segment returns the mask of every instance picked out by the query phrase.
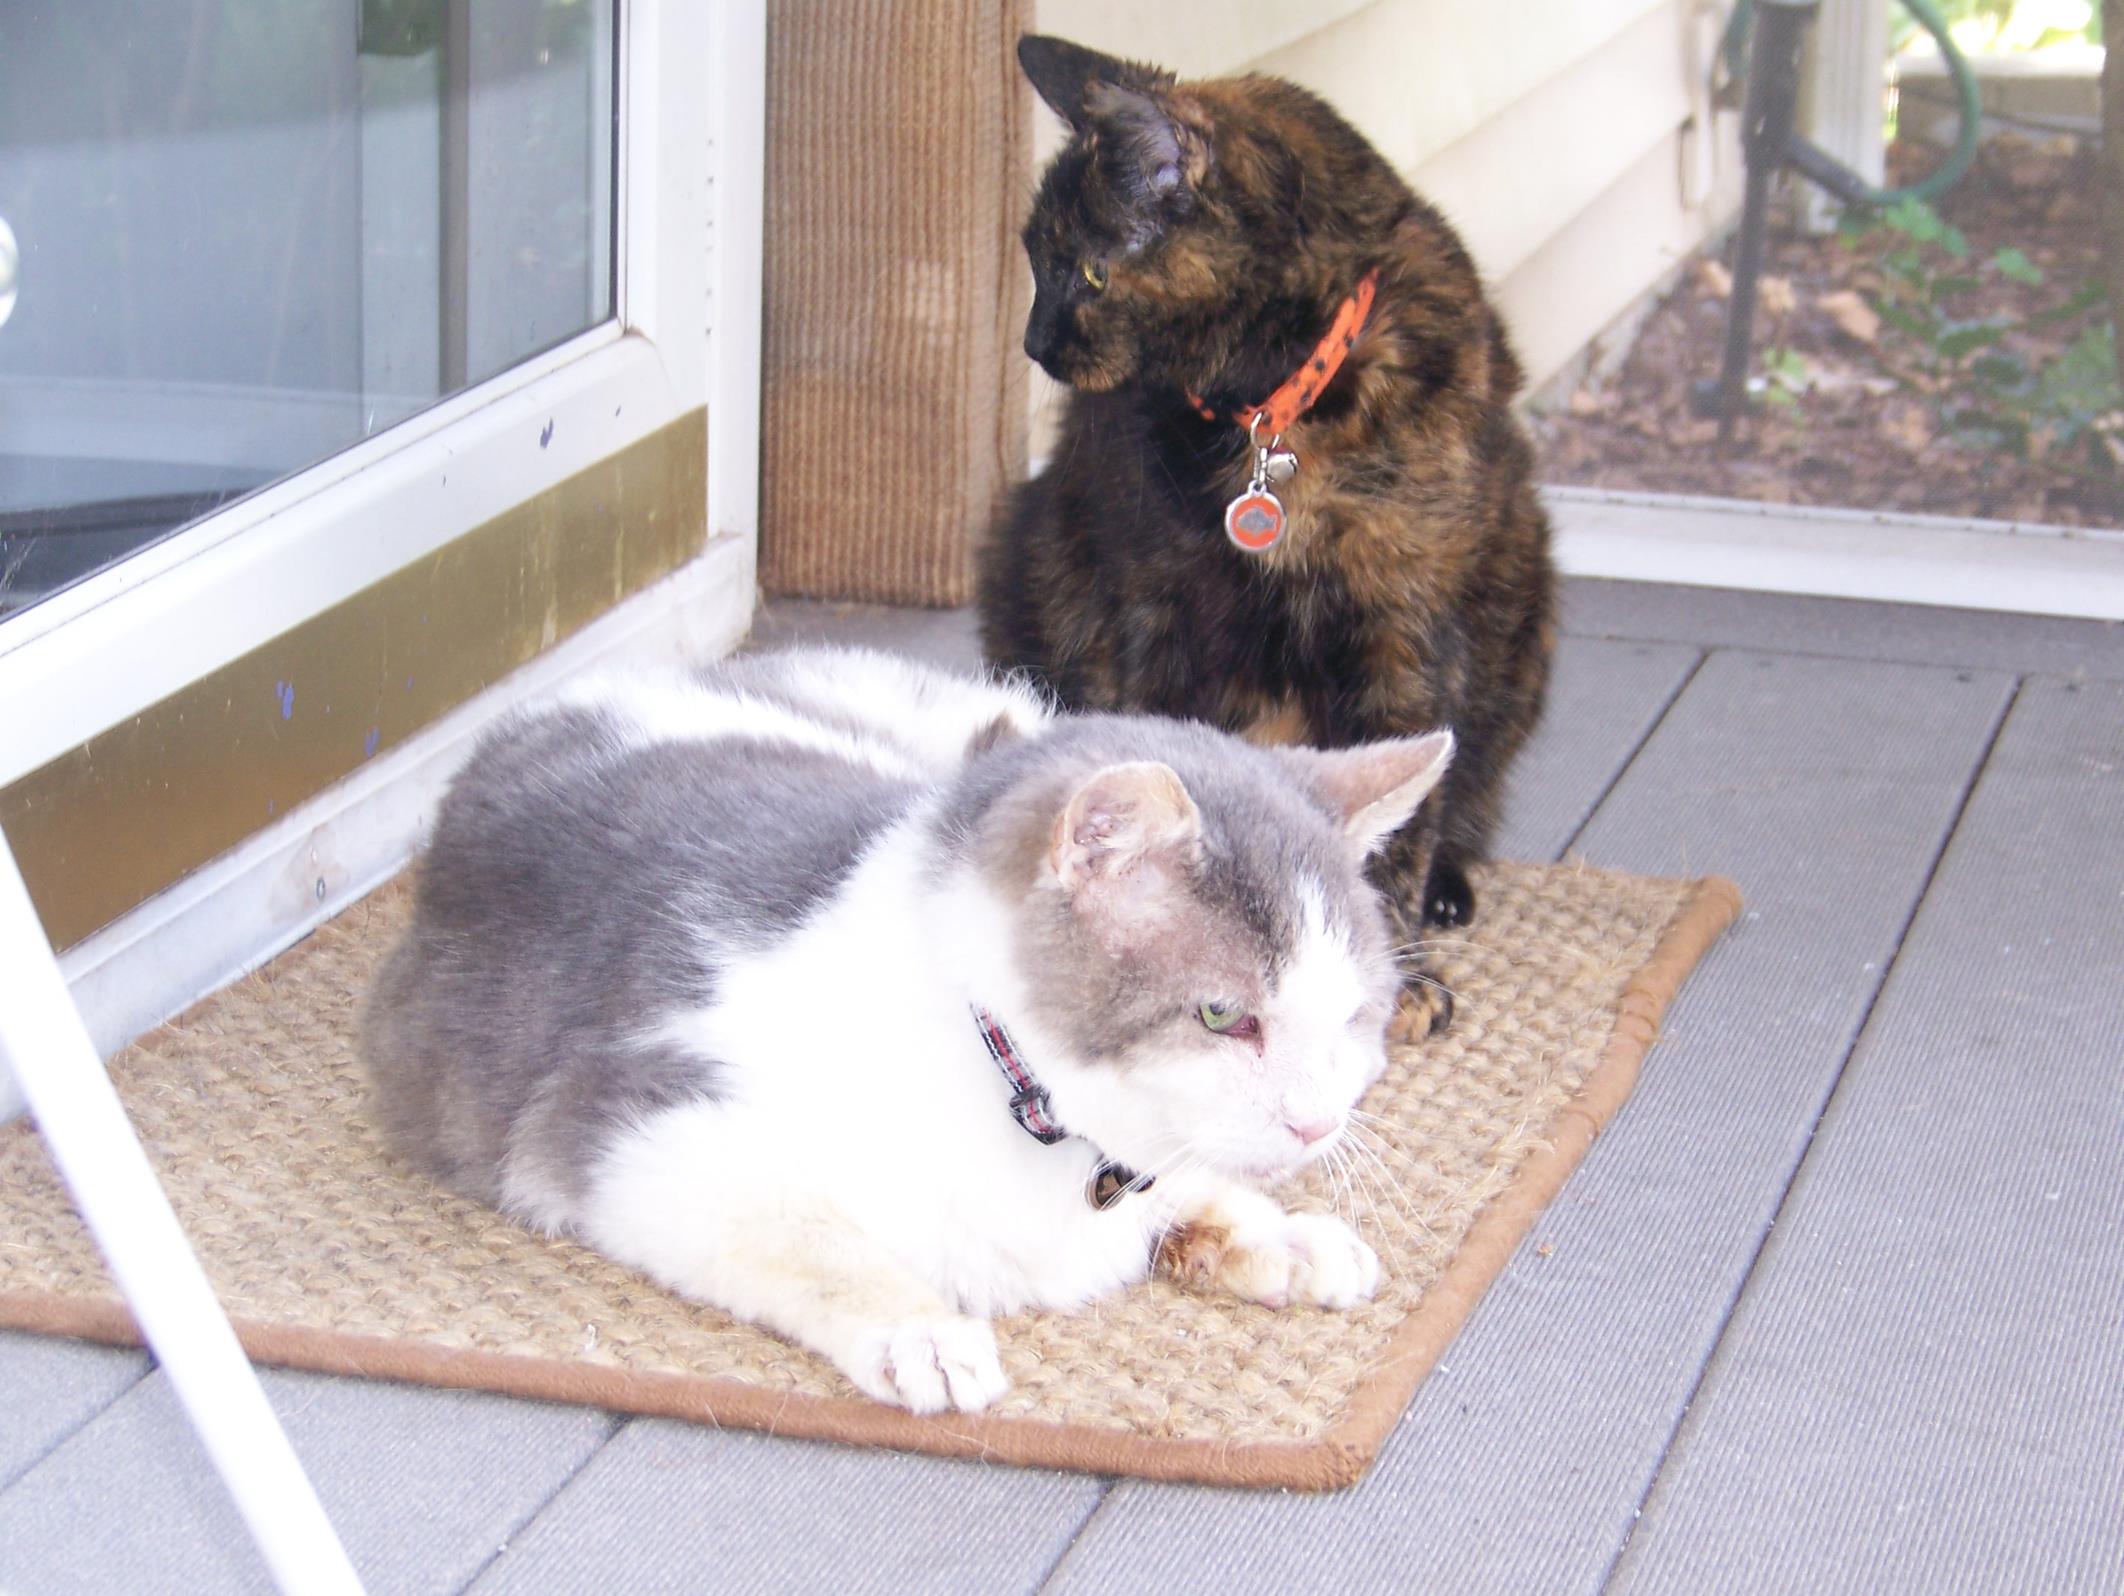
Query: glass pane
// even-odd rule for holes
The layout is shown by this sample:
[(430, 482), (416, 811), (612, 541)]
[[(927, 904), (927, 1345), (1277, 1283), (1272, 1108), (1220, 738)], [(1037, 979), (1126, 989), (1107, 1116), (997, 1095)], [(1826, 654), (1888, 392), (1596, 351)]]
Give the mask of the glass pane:
[(614, 0), (5, 0), (0, 6), (0, 620), (248, 491), (308, 465), (613, 314)]

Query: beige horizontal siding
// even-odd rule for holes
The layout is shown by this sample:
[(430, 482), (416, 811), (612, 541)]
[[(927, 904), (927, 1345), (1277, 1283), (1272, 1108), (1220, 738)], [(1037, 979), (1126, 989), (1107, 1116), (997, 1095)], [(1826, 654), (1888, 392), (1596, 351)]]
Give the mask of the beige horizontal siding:
[[(1336, 105), (1401, 170), (1408, 173), (1492, 119), (1529, 103), (1541, 86), (1605, 47), (1650, 12), (1672, 8), (1666, 0), (1378, 0), (1373, 4), (1319, 28), (1281, 50), (1249, 60), (1249, 66), (1299, 81)], [(1672, 70), (1680, 80), (1678, 42)], [(1067, 0), (1050, 0), (1064, 10)]]
[(1682, 5), (1661, 3), (1603, 45), (1532, 89), (1520, 100), (1479, 122), (1465, 135), (1406, 172), (1415, 187), (1445, 211), (1491, 281), (1500, 281), (1536, 254), (1544, 243), (1607, 191), (1655, 145), (1670, 139), (1690, 114), (1687, 86), (1676, 64), (1682, 45)]
[[(1035, 0), (1036, 27), (1109, 53), (1166, 67), (1187, 78), (1252, 71), (1273, 73), (1312, 88), (1333, 103), (1400, 169), (1407, 173), (1594, 52), (1654, 10), (1672, 9), (1672, 0), (1514, 0), (1502, 6), (1475, 0), (1329, 0), (1297, 5), (1288, 0), (1171, 0), (1163, 5), (1134, 0)], [(1038, 148), (1048, 151), (1060, 143), (1061, 128), (1043, 112)]]
[(1685, 158), (1681, 133), (1664, 138), (1509, 275), (1492, 286), (1533, 387), (1545, 381), (1700, 244), (1704, 235), (1703, 211), (1682, 206), (1675, 174)]
[(1056, 34), (1101, 51), (1162, 66), (1184, 77), (1209, 77), (1236, 71), (1253, 61), (1264, 70), (1281, 70), (1263, 58), (1272, 57), (1295, 42), (1352, 14), (1369, 8), (1370, 0), (1162, 0), (1036, 0), (1032, 8), (1037, 32)]

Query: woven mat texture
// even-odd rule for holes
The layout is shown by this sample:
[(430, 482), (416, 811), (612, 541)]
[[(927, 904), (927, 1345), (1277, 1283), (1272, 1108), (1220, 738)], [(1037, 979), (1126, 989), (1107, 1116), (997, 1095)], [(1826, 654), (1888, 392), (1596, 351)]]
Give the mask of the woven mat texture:
[[(919, 1420), (868, 1404), (823, 1360), (687, 1301), (577, 1246), (539, 1238), (395, 1164), (368, 1120), (352, 1031), (358, 997), (411, 904), (402, 882), (371, 897), (268, 966), (124, 1051), (111, 1068), (132, 1119), (225, 1305), (257, 1355), (276, 1361), (563, 1397), (770, 1429), (1104, 1471), (1319, 1487), (1359, 1473), (1445, 1340), (1629, 1082), (1667, 996), (1734, 909), (1727, 885), (1636, 877), (1569, 865), (1487, 867), (1475, 926), (1439, 937), (1438, 972), (1457, 994), (1456, 1023), (1442, 1039), (1401, 1050), (1365, 1100), (1370, 1146), (1343, 1176), (1315, 1170), (1286, 1200), (1350, 1215), (1383, 1259), (1380, 1295), (1355, 1311), (1274, 1310), (1150, 1282), (1081, 1314), (1025, 1314), (997, 1324), (1011, 1393), (978, 1419)], [(130, 1324), (30, 1125), (0, 1127), (0, 1323), (124, 1340)], [(1559, 1131), (1572, 1131), (1506, 1235), (1470, 1233), (1498, 1230), (1500, 1196), (1557, 1154)], [(1447, 1274), (1457, 1306), (1426, 1300)]]
[(1016, 235), (1029, 189), (1031, 98), (1013, 56), (1018, 35), (1030, 29), (1031, 0), (774, 0), (769, 12), (764, 276), (761, 583), (774, 594), (934, 605), (959, 605), (971, 598), (973, 542), (1025, 464), (1028, 363), (1020, 347), (1031, 282)]

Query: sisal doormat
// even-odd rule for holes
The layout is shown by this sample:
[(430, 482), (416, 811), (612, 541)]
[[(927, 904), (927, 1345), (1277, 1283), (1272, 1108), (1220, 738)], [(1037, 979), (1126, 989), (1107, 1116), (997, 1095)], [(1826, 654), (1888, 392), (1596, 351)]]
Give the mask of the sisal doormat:
[[(267, 1363), (491, 1390), (798, 1435), (1079, 1470), (1239, 1485), (1324, 1489), (1357, 1479), (1469, 1310), (1631, 1086), (1669, 998), (1739, 905), (1730, 883), (1634, 877), (1570, 865), (1489, 867), (1479, 878), (1481, 913), (1470, 931), (1443, 936), (1437, 969), (1459, 997), (1447, 1036), (1400, 1052), (1365, 1101), (1381, 1142), (1353, 1181), (1316, 1175), (1287, 1199), (1352, 1215), (1383, 1261), (1379, 1298), (1351, 1312), (1272, 1310), (1151, 1282), (1078, 1314), (1025, 1314), (997, 1324), (1011, 1391), (987, 1414), (923, 1419), (861, 1399), (825, 1362), (568, 1244), (540, 1239), (410, 1173), (386, 1157), (363, 1111), (364, 1079), (350, 1040), (358, 996), (409, 905), (403, 886), (385, 889), (266, 967), (123, 1052), (111, 1066), (134, 1123), (247, 1349)], [(118, 1341), (138, 1338), (29, 1125), (0, 1129), (0, 1325)]]

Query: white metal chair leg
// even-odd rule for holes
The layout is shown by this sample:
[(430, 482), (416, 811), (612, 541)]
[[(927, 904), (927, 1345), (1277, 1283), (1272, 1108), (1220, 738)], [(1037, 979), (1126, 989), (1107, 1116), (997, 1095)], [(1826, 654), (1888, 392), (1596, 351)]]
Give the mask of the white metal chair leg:
[(133, 1131), (75, 1006), (4, 837), (0, 837), (0, 1052), (148, 1341), (282, 1590), (291, 1594), (361, 1592), (354, 1571), (185, 1237)]

